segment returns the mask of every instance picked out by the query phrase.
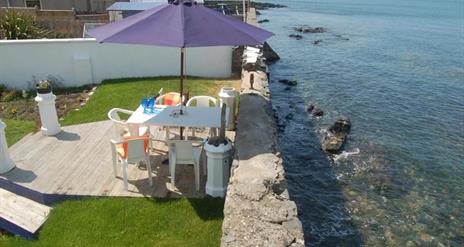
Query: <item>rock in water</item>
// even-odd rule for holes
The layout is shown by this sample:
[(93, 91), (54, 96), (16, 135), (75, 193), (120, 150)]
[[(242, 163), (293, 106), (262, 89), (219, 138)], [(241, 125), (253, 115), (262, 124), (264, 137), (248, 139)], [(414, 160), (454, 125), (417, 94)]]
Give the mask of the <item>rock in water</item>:
[(345, 138), (340, 138), (336, 136), (329, 134), (327, 134), (322, 144), (322, 146), (323, 150), (327, 152), (334, 153), (338, 151), (340, 149), (344, 142)]
[(289, 37), (291, 38), (295, 38), (293, 39), (299, 40), (303, 39), (303, 36), (298, 34), (290, 34)]
[(318, 27), (314, 28), (308, 27), (309, 28), (305, 28), (303, 31), (303, 33), (323, 33), (327, 31), (322, 27)]
[(277, 81), (279, 82), (289, 86), (293, 86), (297, 85), (297, 81), (295, 80), (281, 79)]
[(265, 63), (269, 65), (274, 63), (280, 59), (279, 55), (271, 48), (267, 42), (265, 42), (263, 46), (263, 55), (265, 58)]
[(325, 137), (322, 144), (322, 148), (324, 151), (333, 153), (338, 151), (342, 146), (349, 132), (351, 127), (351, 123), (349, 119), (347, 118), (343, 118), (339, 119), (333, 124), (329, 127)]
[(262, 19), (264, 20), (259, 20), (258, 23), (265, 23), (270, 21), (267, 19)]
[(309, 104), (307, 107), (307, 112), (312, 112), (315, 107), (313, 104)]
[(301, 32), (299, 33), (303, 32), (303, 27), (294, 27), (293, 30), (297, 32)]
[(324, 112), (320, 109), (318, 108), (314, 108), (312, 111), (312, 115), (316, 117), (320, 117), (323, 116)]
[(322, 33), (326, 32), (326, 29), (322, 27), (317, 27), (313, 28), (309, 26), (303, 25), (304, 26), (294, 27), (293, 30), (300, 33)]
[(288, 113), (285, 117), (285, 118), (287, 121), (293, 119), (293, 115), (294, 116), (292, 113)]
[(349, 119), (347, 118), (340, 118), (331, 126), (330, 126), (328, 130), (333, 133), (338, 135), (340, 134), (347, 135), (349, 132), (351, 127), (351, 123)]
[(317, 40), (316, 40), (312, 43), (315, 45), (319, 44), (319, 43), (323, 41), (320, 39)]

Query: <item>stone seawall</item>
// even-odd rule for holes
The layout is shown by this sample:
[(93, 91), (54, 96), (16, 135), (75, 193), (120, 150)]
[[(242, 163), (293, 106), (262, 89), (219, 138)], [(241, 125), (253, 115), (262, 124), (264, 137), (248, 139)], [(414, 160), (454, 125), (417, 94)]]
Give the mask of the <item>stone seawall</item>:
[[(296, 204), (289, 199), (282, 160), (276, 149), (277, 143), (277, 135), (275, 122), (273, 116), (267, 77), (264, 72), (249, 72), (243, 71), (238, 110), (235, 148), (236, 150), (234, 161), (231, 170), (231, 176), (228, 187), (224, 211), (224, 222), (222, 228), (223, 232), (221, 246), (304, 246), (302, 225), (297, 216)], [(254, 73), (254, 89), (250, 89), (249, 79), (250, 73)], [(252, 8), (250, 18), (254, 17)]]

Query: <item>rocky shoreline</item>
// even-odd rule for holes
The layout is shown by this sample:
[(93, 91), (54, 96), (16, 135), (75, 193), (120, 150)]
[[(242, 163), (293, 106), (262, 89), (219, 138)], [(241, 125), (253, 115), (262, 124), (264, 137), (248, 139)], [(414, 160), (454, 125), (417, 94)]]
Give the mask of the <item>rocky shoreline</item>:
[[(283, 161), (280, 154), (277, 150), (277, 129), (272, 113), (269, 88), (269, 81), (266, 63), (278, 60), (278, 55), (265, 43), (261, 51), (266, 59), (259, 58), (255, 68), (265, 68), (261, 70), (243, 70), (237, 118), (237, 125), (235, 141), (235, 155), (231, 170), (231, 175), (228, 186), (224, 209), (224, 219), (222, 230), (221, 246), (290, 246), (301, 247), (305, 245), (302, 224), (298, 217), (298, 212), (295, 202), (291, 200), (288, 192)], [(272, 53), (273, 59), (266, 57), (266, 53)], [(250, 79), (253, 75), (254, 83), (250, 85)], [(255, 18), (251, 18), (251, 22), (255, 23)]]
[[(212, 8), (217, 8), (218, 4), (222, 4), (221, 5), (231, 9), (238, 9), (241, 13), (243, 6), (243, 1), (205, 1), (204, 5), (207, 7)], [(286, 8), (287, 6), (282, 4), (278, 4), (265, 2), (252, 2), (250, 6), (256, 10), (256, 15), (260, 14), (258, 10), (265, 10), (273, 8)]]
[[(331, 156), (342, 150), (343, 145), (349, 134), (351, 127), (351, 122), (349, 118), (345, 117), (341, 117), (335, 121), (332, 125), (328, 127), (321, 141), (321, 149), (328, 153)], [(306, 108), (306, 112), (312, 116), (318, 118), (323, 117), (324, 111), (318, 107), (313, 104), (309, 104)], [(296, 80), (284, 79), (278, 79), (277, 82), (288, 86), (283, 89), (286, 90), (290, 90), (294, 86), (298, 84)], [(280, 121), (278, 117), (274, 111), (274, 117), (278, 127), (282, 130), (284, 129), (286, 124)], [(294, 116), (290, 113), (285, 116), (285, 120), (290, 120)]]

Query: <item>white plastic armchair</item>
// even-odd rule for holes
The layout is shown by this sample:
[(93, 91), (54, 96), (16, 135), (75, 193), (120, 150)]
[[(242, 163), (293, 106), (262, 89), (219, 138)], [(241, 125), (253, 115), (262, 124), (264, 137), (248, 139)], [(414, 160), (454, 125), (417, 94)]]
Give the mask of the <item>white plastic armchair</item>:
[[(186, 104), (186, 106), (192, 106), (195, 104), (196, 107), (218, 107), (218, 100), (213, 97), (209, 96), (195, 96), (191, 98), (190, 98)], [(196, 128), (191, 128), (192, 132), (192, 137), (195, 137), (196, 132)], [(215, 133), (215, 129), (211, 129), (210, 131), (210, 135), (214, 135)], [(187, 133), (188, 133), (188, 128), (186, 132)], [(187, 134), (186, 136), (186, 138), (188, 138)]]
[(150, 159), (149, 157), (150, 141), (149, 137), (145, 136), (138, 137), (134, 137), (128, 138), (122, 141), (118, 141), (110, 140), (111, 144), (113, 161), (113, 169), (115, 177), (117, 176), (117, 165), (118, 161), (122, 163), (123, 167), (123, 173), (124, 187), (127, 192), (128, 189), (128, 175), (127, 171), (128, 167), (128, 164), (135, 164), (141, 161), (145, 162), (147, 168), (149, 180), (149, 185), (152, 186), (152, 169)]
[(180, 165), (193, 164), (194, 166), (195, 185), (198, 192), (200, 189), (200, 159), (203, 143), (196, 141), (175, 140), (171, 140), (168, 142), (169, 152), (169, 165), (171, 176), (171, 184), (175, 187), (175, 177), (176, 165)]
[(195, 102), (197, 107), (209, 107), (214, 106), (212, 107), (217, 107), (217, 101), (214, 97), (208, 96), (194, 96), (187, 101), (186, 106), (192, 106)]
[(155, 104), (160, 105), (166, 105), (179, 106), (185, 99), (184, 95), (181, 100), (181, 98), (179, 93), (173, 92), (168, 92), (170, 93), (163, 94), (156, 98), (155, 103)]
[[(161, 95), (160, 96), (156, 98), (155, 103), (157, 105), (179, 106), (180, 106), (183, 101), (184, 103), (185, 98), (184, 96), (180, 97), (180, 94), (175, 92), (168, 92), (168, 93)], [(166, 140), (170, 139), (170, 128), (171, 127), (167, 126), (165, 127), (164, 127), (166, 131)]]
[(126, 115), (131, 115), (135, 112), (129, 110), (118, 108), (112, 108), (108, 113), (108, 117), (114, 124), (117, 136), (120, 139), (124, 137), (137, 136), (144, 136), (148, 135), (148, 126), (144, 126), (129, 124), (124, 120), (120, 117), (119, 113), (128, 114)]

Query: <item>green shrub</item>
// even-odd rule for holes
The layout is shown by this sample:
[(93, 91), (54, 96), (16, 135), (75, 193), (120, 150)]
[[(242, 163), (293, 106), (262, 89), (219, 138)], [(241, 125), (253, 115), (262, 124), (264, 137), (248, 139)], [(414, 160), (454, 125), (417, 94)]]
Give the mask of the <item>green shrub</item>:
[(0, 38), (13, 40), (14, 39), (38, 39), (47, 37), (50, 32), (42, 28), (34, 22), (34, 19), (30, 15), (26, 15), (21, 13), (17, 11), (10, 10), (6, 10), (0, 17)]
[(13, 100), (19, 97), (20, 95), (18, 91), (14, 90), (7, 90), (3, 93), (2, 94), (2, 98), (1, 100), (5, 102), (8, 102)]

